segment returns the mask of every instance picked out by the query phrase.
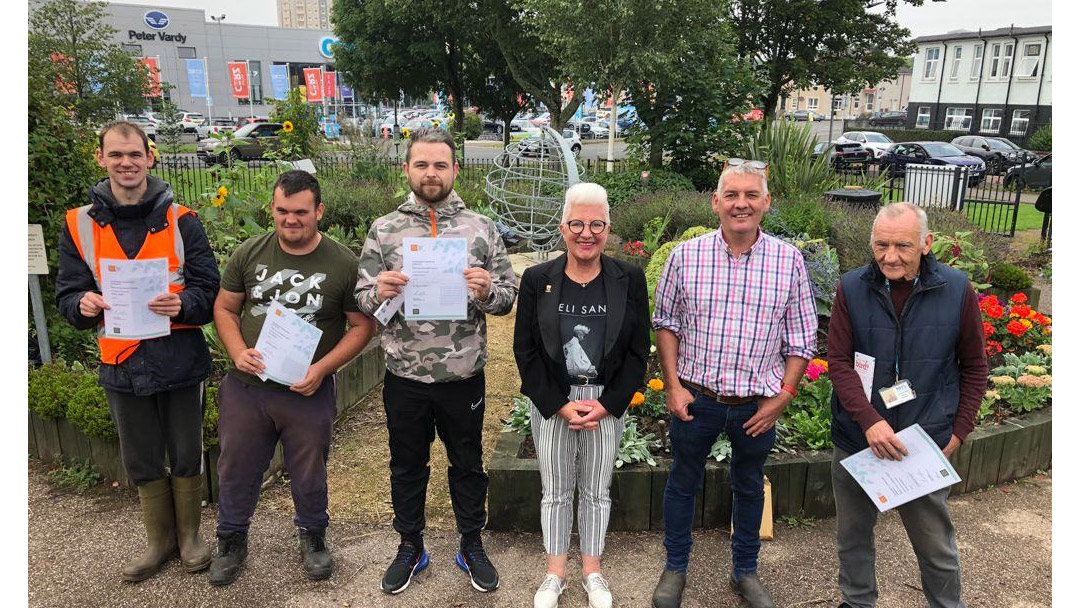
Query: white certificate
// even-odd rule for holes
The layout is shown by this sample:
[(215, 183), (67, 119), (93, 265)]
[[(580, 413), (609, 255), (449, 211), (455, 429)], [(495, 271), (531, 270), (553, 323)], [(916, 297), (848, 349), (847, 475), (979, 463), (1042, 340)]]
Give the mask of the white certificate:
[(265, 365), (263, 372), (257, 375), (264, 381), (268, 379), (286, 385), (292, 385), (303, 380), (307, 373), (322, 335), (322, 331), (299, 316), (291, 310), (282, 306), (278, 301), (273, 300), (268, 307), (265, 320), (255, 347), (262, 356), (261, 362)]
[(878, 458), (869, 447), (841, 461), (841, 465), (849, 472), (871, 499), (881, 513), (961, 481), (958, 475), (941, 450), (919, 425), (915, 424), (895, 434), (908, 451), (908, 455), (897, 461)]
[(404, 319), (409, 320), (463, 320), (467, 318), (468, 289), (464, 273), (468, 258), (466, 238), (433, 238), (403, 238), (403, 273), (409, 277), (404, 289)]
[(111, 338), (138, 340), (170, 335), (170, 318), (156, 313), (149, 309), (150, 300), (169, 292), (168, 263), (167, 258), (135, 259), (100, 259), (100, 270), (102, 297), (109, 306), (104, 312), (104, 326), (105, 336)]

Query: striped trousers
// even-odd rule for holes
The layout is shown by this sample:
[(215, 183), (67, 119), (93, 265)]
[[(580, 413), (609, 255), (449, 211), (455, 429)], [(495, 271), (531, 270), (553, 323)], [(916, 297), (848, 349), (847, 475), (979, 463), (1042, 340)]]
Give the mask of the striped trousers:
[[(573, 493), (576, 485), (579, 494), (578, 507), (578, 528), (581, 554), (593, 556), (602, 556), (606, 531), (609, 523), (611, 502), (609, 492), (616, 453), (623, 434), (624, 420), (609, 415), (599, 421), (597, 430), (570, 430), (566, 419), (556, 414), (547, 420), (533, 405), (531, 419), (532, 432), (542, 480), (541, 522), (546, 553), (553, 555), (567, 554), (573, 517)], [(602, 389), (594, 384), (587, 387), (572, 386), (570, 400), (598, 398), (599, 394), (585, 396), (581, 389)]]

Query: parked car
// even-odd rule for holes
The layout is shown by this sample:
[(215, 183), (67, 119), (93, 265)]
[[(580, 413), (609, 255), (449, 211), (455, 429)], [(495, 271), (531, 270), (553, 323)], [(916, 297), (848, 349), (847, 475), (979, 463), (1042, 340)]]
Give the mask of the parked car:
[[(536, 157), (542, 156), (546, 157), (555, 156), (560, 154), (556, 149), (557, 143), (550, 138), (546, 137), (541, 139), (535, 134), (521, 144), (520, 151), (523, 156)], [(582, 147), (580, 138), (576, 132), (571, 129), (564, 129), (561, 133), (562, 137), (567, 140), (571, 151), (575, 154), (579, 153)]]
[(124, 116), (124, 120), (138, 125), (152, 142), (156, 137), (156, 122), (145, 116), (126, 115), (128, 116)]
[(1020, 187), (1046, 188), (1051, 186), (1052, 178), (1052, 155), (1048, 154), (1043, 157), (1031, 163), (1014, 166), (1007, 170), (1004, 179), (1004, 186), (1011, 189), (1019, 180)]
[(521, 117), (520, 115), (511, 120), (511, 132), (518, 132), (535, 129), (536, 127), (527, 118)]
[(550, 125), (550, 112), (544, 112), (529, 121), (536, 126), (546, 126)]
[(874, 159), (873, 152), (865, 148), (861, 144), (854, 142), (821, 142), (816, 144), (811, 155), (816, 159), (822, 155), (828, 155), (830, 164), (836, 169), (845, 169), (851, 167), (860, 167), (863, 171)]
[(203, 114), (192, 112), (182, 111), (178, 113), (180, 118), (178, 123), (182, 128), (184, 133), (197, 133), (198, 126), (202, 123), (205, 118)]
[(986, 163), (988, 174), (998, 175), (1008, 168), (1035, 159), (1035, 154), (1021, 148), (1008, 139), (1000, 137), (988, 137), (973, 135), (966, 135), (952, 139), (952, 143), (967, 154), (978, 157)]
[(810, 110), (797, 110), (788, 115), (788, 119), (795, 121), (820, 121), (824, 120), (824, 116)]
[(268, 116), (244, 116), (236, 119), (236, 125), (235, 125), (237, 129), (246, 125), (256, 123), (264, 123), (270, 121)]
[(876, 116), (872, 116), (869, 120), (870, 126), (897, 126), (901, 127), (906, 126), (907, 120), (907, 111), (888, 111)]
[(891, 177), (904, 175), (907, 164), (915, 164), (968, 167), (969, 171), (968, 186), (973, 187), (981, 183), (985, 176), (985, 163), (979, 158), (965, 154), (958, 148), (950, 143), (931, 141), (907, 142), (893, 144), (883, 155), (880, 162), (881, 170)]
[(601, 120), (594, 116), (592, 117), (586, 117), (582, 120), (582, 124), (589, 127), (583, 131), (586, 133), (592, 138), (606, 138), (609, 136), (610, 124), (607, 120)]
[(224, 140), (209, 138), (198, 140), (196, 153), (199, 158), (209, 165), (219, 162), (226, 163), (230, 157), (234, 160), (251, 160), (263, 158), (266, 152), (277, 147), (279, 140), (278, 133), (283, 126), (279, 123), (251, 123), (238, 129), (233, 133), (231, 150), (226, 144)]
[(206, 119), (201, 123), (197, 129), (198, 138), (203, 139), (209, 137), (211, 133), (221, 133), (232, 132), (236, 130), (235, 121), (230, 118), (222, 117), (220, 118)]
[(871, 151), (875, 159), (880, 159), (884, 153), (894, 142), (886, 136), (880, 133), (871, 131), (850, 131), (842, 134), (837, 140), (838, 143), (858, 143), (864, 148)]

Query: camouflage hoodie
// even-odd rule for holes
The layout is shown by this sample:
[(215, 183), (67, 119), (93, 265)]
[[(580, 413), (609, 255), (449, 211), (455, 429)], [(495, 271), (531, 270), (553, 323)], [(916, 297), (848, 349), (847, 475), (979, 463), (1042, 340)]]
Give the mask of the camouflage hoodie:
[[(504, 246), (494, 224), (489, 218), (468, 209), (456, 192), (452, 191), (448, 198), (435, 207), (436, 231), (439, 237), (464, 237), (470, 241), (469, 267), (484, 267), (492, 277), (488, 301), (477, 301), (470, 292), (468, 307), (468, 319), (463, 321), (405, 321), (400, 313), (393, 318), (381, 334), (388, 370), (398, 376), (426, 383), (448, 382), (472, 377), (483, 369), (487, 358), (485, 313), (504, 315), (510, 312), (518, 291), (517, 282)], [(415, 201), (411, 192), (407, 199), (397, 210), (374, 221), (367, 236), (359, 263), (359, 275), (355, 294), (362, 312), (372, 315), (379, 305), (375, 277), (384, 270), (402, 271), (402, 243), (404, 237), (430, 237), (431, 222), (427, 205)]]

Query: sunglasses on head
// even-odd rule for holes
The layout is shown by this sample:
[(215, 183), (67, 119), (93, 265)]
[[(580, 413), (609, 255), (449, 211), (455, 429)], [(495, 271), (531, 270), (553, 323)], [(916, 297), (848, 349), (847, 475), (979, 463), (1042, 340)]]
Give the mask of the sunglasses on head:
[(730, 166), (734, 167), (735, 166), (746, 165), (754, 169), (765, 171), (765, 177), (768, 178), (768, 174), (769, 166), (767, 162), (758, 160), (750, 160), (739, 158), (728, 158), (725, 162), (722, 171), (725, 170)]

